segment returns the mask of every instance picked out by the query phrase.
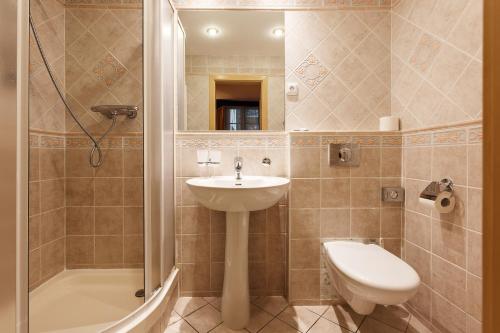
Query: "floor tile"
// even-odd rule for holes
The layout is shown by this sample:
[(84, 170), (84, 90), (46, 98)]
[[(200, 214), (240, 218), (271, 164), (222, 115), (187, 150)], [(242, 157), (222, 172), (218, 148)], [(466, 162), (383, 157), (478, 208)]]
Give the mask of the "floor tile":
[(207, 305), (198, 310), (186, 317), (184, 319), (200, 333), (205, 333), (211, 330), (217, 326), (222, 322), (220, 312), (215, 309), (211, 306), (207, 304)]
[(360, 333), (398, 333), (403, 332), (405, 331), (398, 330), (387, 325), (383, 323), (369, 317), (367, 317), (363, 322), (360, 327), (358, 331)]
[(174, 309), (178, 314), (184, 317), (188, 315), (197, 310), (203, 306), (207, 304), (207, 301), (200, 297), (180, 297), (177, 301), (175, 306)]
[(307, 309), (321, 316), (322, 315), (328, 310), (329, 306), (330, 305), (309, 305), (305, 306)]
[(213, 300), (209, 302), (210, 304), (218, 310), (221, 311), (221, 305), (222, 299), (220, 298), (214, 298)]
[(323, 318), (320, 318), (312, 327), (308, 332), (309, 333), (327, 333), (325, 332), (332, 333), (350, 333), (348, 330), (330, 321)]
[(353, 332), (357, 330), (362, 321), (364, 316), (358, 314), (353, 310), (346, 304), (330, 306), (327, 311), (323, 314), (323, 318), (324, 318), (338, 324), (343, 327), (348, 329)]
[(203, 299), (207, 301), (209, 303), (211, 303), (215, 301), (218, 297), (203, 297)]
[(303, 306), (292, 306), (287, 308), (279, 314), (278, 318), (293, 327), (302, 332), (306, 332), (320, 317), (319, 315), (309, 310)]
[(278, 319), (274, 319), (259, 332), (262, 333), (296, 333), (300, 331), (298, 331), (285, 323)]
[(402, 331), (406, 330), (409, 321), (411, 316), (409, 312), (401, 306), (394, 305), (392, 306), (387, 306), (377, 305), (374, 312), (369, 316), (390, 326)]
[(180, 320), (173, 324), (167, 327), (167, 329), (163, 332), (166, 333), (196, 333), (196, 332), (186, 321), (182, 320)]
[(183, 318), (174, 310), (173, 310), (168, 318), (168, 321), (167, 326), (171, 325), (177, 322)]
[(409, 324), (406, 331), (408, 333), (432, 333), (432, 330), (430, 329), (423, 323), (417, 318), (415, 316), (411, 316), (411, 319), (409, 320)]
[(257, 332), (261, 329), (273, 319), (273, 316), (272, 316), (266, 312), (254, 305), (251, 305), (250, 311), (251, 310), (249, 323), (246, 328), (249, 331), (253, 333)]
[(218, 326), (209, 333), (248, 333), (248, 331), (244, 330), (233, 330), (227, 327), (225, 327), (223, 323), (222, 324)]
[(288, 303), (285, 298), (284, 298), (280, 296), (264, 296), (257, 298), (254, 302), (254, 304), (274, 316), (278, 315), (278, 314), (288, 306)]

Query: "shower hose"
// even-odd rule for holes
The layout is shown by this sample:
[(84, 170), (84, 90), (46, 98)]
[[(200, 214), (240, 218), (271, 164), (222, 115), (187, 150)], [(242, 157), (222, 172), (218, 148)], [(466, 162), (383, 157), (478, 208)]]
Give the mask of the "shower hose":
[(35, 40), (42, 59), (51, 80), (60, 98), (65, 106), (65, 108), (69, 114), (84, 133), (92, 142), (92, 147), (89, 154), (89, 164), (94, 168), (100, 167), (103, 162), (103, 155), (100, 144), (112, 130), (116, 124), (116, 115), (112, 115), (112, 123), (100, 138), (94, 138), (78, 119), (64, 96), (56, 80), (52, 69), (48, 61), (44, 51), (36, 28), (30, 12), (29, 19), (29, 23)]

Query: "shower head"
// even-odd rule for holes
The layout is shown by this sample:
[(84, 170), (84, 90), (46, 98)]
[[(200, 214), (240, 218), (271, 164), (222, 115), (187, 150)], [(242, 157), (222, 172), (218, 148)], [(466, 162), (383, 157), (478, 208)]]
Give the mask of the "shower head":
[(112, 119), (117, 116), (122, 115), (126, 115), (130, 119), (136, 118), (138, 110), (138, 106), (130, 105), (100, 105), (96, 106), (92, 106), (91, 109), (94, 112), (98, 112), (104, 115), (110, 119)]

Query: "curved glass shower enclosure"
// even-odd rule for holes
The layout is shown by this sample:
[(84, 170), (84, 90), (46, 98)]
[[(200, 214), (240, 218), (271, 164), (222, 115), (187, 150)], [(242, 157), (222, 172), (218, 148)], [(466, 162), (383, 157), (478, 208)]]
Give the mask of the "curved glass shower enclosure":
[(144, 189), (143, 41), (143, 0), (123, 1), (30, 0), (29, 133), (30, 137), (29, 180), (29, 332), (98, 332), (140, 307), (145, 302)]

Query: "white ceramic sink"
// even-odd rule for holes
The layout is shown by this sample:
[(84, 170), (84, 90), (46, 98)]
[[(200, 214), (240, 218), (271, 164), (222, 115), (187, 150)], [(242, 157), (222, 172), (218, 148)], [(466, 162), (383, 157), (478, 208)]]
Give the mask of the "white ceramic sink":
[(288, 189), (289, 179), (278, 177), (252, 176), (246, 176), (241, 180), (236, 180), (235, 177), (221, 176), (222, 177), (194, 178), (187, 180), (187, 184), (196, 197), (199, 202), (206, 207), (214, 210), (230, 212), (246, 212), (266, 209), (277, 203), (283, 196)]
[(222, 317), (224, 325), (234, 330), (243, 329), (248, 323), (250, 316), (250, 303), (248, 277), (248, 244), (249, 212), (268, 208), (276, 204), (288, 190), (289, 180), (285, 178), (257, 176), (246, 176), (239, 180), (234, 177), (223, 177), (193, 178), (186, 181), (189, 188), (201, 204), (213, 210), (226, 211), (226, 235), (224, 280), (222, 300)]

